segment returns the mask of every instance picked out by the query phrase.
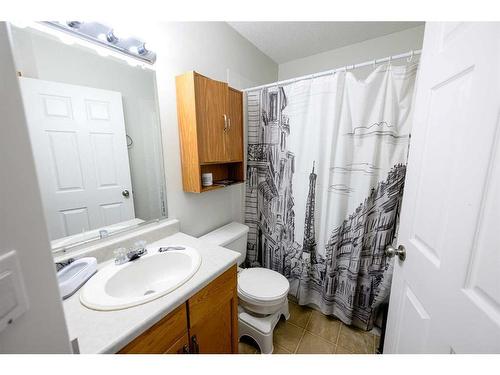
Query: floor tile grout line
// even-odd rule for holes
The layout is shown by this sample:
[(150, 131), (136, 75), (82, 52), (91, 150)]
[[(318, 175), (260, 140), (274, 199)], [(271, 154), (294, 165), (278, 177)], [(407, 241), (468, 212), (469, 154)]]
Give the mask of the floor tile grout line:
[(304, 329), (306, 328), (304, 327), (302, 327), (294, 323), (288, 322), (290, 321), (286, 321), (283, 323), (291, 325), (297, 328)]
[(338, 344), (340, 337), (341, 332), (343, 324), (344, 323), (340, 322), (339, 332), (338, 332), (336, 341), (335, 345), (338, 346)]
[(306, 327), (307, 327), (311, 319), (312, 315), (312, 310), (309, 314), (309, 316), (305, 325), (306, 326), (302, 328), (302, 334), (297, 345), (293, 354), (297, 354), (297, 352), (299, 348), (304, 336), (305, 336), (306, 331)]
[(303, 337), (304, 337), (306, 332), (305, 328), (304, 328), (301, 336), (293, 354), (297, 354), (298, 348), (300, 347), (300, 343), (302, 342)]
[(332, 341), (316, 333), (309, 330), (305, 329), (306, 332), (331, 344), (336, 345), (338, 340), (338, 333), (335, 341)]
[(304, 329), (307, 330), (307, 328), (309, 324), (312, 319), (313, 311), (310, 311), (309, 316), (305, 325)]
[(315, 337), (316, 338), (320, 339), (322, 341), (327, 342), (325, 343), (335, 346), (337, 345), (334, 342), (330, 341), (319, 335), (310, 331), (305, 330), (305, 332), (304, 337), (306, 333), (311, 335)]
[(304, 328), (306, 331), (306, 332), (311, 334), (327, 342), (336, 346), (337, 344), (340, 333), (340, 328), (342, 324), (342, 322), (341, 321), (337, 319), (337, 321), (339, 324), (339, 328), (335, 342), (331, 341), (330, 340), (315, 333), (307, 329), (312, 318), (313, 311), (311, 311), (311, 313), (306, 324), (306, 327)]
[[(334, 318), (339, 322), (339, 329), (336, 338), (335, 342), (329, 340), (307, 329), (312, 319), (313, 312), (318, 310), (311, 309), (304, 328), (294, 323), (292, 323), (287, 320), (284, 321), (285, 324), (289, 324), (292, 326), (301, 330), (301, 335), (299, 340), (294, 351), (293, 352), (289, 351), (291, 355), (292, 354), (297, 354), (299, 348), (306, 333), (308, 333), (330, 344), (335, 345), (334, 349), (335, 355), (339, 344), (342, 327), (345, 326), (344, 328), (350, 328), (338, 319)], [(372, 353), (376, 353), (376, 335), (372, 334), (368, 332), (361, 332), (364, 334), (369, 334), (372, 338), (372, 349)], [(343, 346), (341, 347), (352, 354), (356, 354)], [(288, 351), (287, 349), (283, 348), (284, 350)], [(302, 306), (300, 305), (296, 304), (298, 306)], [(369, 352), (365, 354), (370, 354)]]
[(311, 314), (312, 315), (311, 313), (305, 325), (305, 327), (302, 327), (296, 324), (289, 321), (290, 320), (288, 320), (283, 321), (287, 324), (289, 324), (297, 328), (303, 329), (307, 329), (306, 328), (311, 318)]
[[(293, 353), (287, 349), (282, 346), (278, 345), (274, 345), (277, 347), (278, 347), (283, 350), (287, 352), (286, 354), (295, 354)], [(273, 353), (274, 355), (274, 351), (273, 349)]]

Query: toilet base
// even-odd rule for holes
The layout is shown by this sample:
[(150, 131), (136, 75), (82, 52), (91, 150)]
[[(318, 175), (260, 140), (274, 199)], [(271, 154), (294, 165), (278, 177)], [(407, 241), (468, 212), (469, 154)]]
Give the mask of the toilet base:
[(288, 306), (288, 300), (285, 300), (278, 311), (272, 314), (264, 316), (259, 316), (253, 315), (248, 312), (242, 307), (238, 305), (238, 317), (239, 339), (243, 336), (251, 337), (258, 345), (262, 354), (272, 354), (274, 348), (273, 345), (273, 331), (282, 314), (287, 321), (290, 316)]

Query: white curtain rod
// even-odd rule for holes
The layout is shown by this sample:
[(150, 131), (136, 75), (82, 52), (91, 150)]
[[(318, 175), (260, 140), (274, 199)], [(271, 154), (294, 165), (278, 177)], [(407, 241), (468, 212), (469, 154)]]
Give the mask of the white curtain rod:
[(349, 65), (342, 67), (330, 70), (289, 79), (275, 82), (250, 88), (244, 89), (244, 92), (252, 91), (264, 88), (278, 85), (282, 85), (308, 79), (329, 75), (341, 71), (353, 70), (354, 69), (371, 65), (375, 65), (377, 64), (410, 57), (421, 54), (421, 50), (416, 50), (405, 53), (386, 57), (380, 59), (376, 59), (362, 63)]

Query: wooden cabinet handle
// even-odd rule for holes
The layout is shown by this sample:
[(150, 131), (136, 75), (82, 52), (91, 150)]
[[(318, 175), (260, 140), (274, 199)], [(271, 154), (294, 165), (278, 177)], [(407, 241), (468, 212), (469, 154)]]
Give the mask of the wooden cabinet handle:
[(197, 354), (199, 354), (199, 343), (197, 341), (196, 335), (195, 335), (191, 337), (192, 349), (192, 353)]
[(227, 132), (228, 120), (228, 118), (226, 114), (223, 115), (224, 119), (224, 132)]

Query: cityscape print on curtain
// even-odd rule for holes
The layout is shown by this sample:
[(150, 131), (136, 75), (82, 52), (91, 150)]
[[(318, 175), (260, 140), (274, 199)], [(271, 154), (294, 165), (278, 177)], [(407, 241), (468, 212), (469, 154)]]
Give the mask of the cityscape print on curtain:
[(367, 330), (372, 329), (377, 307), (388, 298), (393, 263), (384, 256), (384, 248), (395, 239), (402, 198), (411, 125), (411, 107), (417, 64), (405, 66), (381, 65), (364, 80), (359, 80), (351, 73), (343, 73), (247, 92), (248, 140), (245, 222), (250, 228), (248, 239), (246, 266), (270, 268), (286, 276), (290, 282), (290, 294), (301, 304), (312, 304), (324, 313), (335, 316), (345, 323)]

